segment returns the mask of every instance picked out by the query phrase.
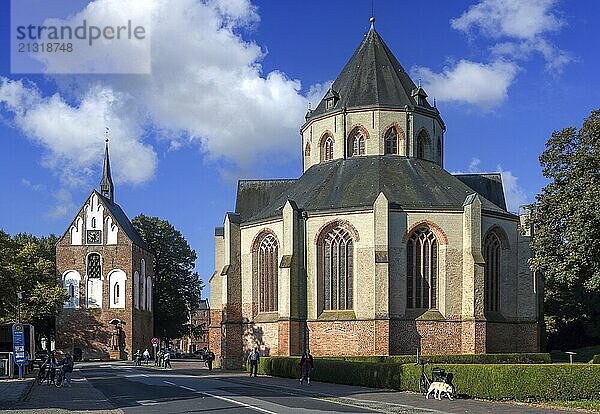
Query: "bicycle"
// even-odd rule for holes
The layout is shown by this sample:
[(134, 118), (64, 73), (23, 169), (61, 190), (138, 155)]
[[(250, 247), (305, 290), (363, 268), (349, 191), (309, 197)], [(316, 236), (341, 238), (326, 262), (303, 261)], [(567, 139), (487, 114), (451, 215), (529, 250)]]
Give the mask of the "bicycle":
[(47, 372), (45, 365), (41, 364), (43, 365), (40, 365), (38, 374), (36, 378), (37, 383), (40, 385), (42, 385), (44, 381), (47, 377)]
[(422, 359), (416, 362), (421, 366), (421, 373), (419, 379), (419, 390), (422, 395), (426, 395), (430, 386), (432, 382), (430, 378), (427, 375), (425, 369), (425, 364), (428, 362)]
[(65, 381), (65, 373), (62, 369), (58, 368), (56, 373), (55, 380), (55, 386), (58, 388), (62, 387), (64, 385)]

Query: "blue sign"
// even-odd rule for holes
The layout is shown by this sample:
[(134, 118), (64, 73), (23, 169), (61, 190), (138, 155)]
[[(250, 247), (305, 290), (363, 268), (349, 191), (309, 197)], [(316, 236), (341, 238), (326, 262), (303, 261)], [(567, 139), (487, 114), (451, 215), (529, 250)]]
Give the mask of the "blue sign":
[(17, 365), (21, 366), (26, 363), (25, 350), (24, 325), (20, 323), (16, 323), (12, 325), (13, 345), (13, 353), (14, 361)]

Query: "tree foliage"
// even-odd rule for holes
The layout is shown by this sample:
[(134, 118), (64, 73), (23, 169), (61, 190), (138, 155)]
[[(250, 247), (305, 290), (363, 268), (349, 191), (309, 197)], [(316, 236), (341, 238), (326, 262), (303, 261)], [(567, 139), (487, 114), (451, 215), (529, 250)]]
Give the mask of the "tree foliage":
[(0, 323), (17, 322), (19, 311), (19, 301), (17, 297), (17, 292), (23, 292), (23, 297), (21, 301), (21, 321), (34, 324), (38, 333), (50, 336), (54, 330), (54, 319), (68, 298), (63, 289), (57, 282), (55, 263), (55, 245), (57, 241), (57, 237), (53, 235), (39, 238), (28, 234), (20, 234), (12, 237), (0, 230), (0, 296)]
[(531, 268), (542, 273), (545, 279), (545, 313), (550, 347), (570, 348), (600, 341), (600, 110), (596, 110), (585, 120), (581, 129), (570, 127), (553, 133), (540, 157), (543, 174), (550, 181), (537, 198), (532, 216), (535, 232), (532, 245), (534, 256)]
[(167, 221), (158, 218), (141, 215), (133, 219), (132, 223), (142, 238), (155, 255), (153, 288), (154, 320), (154, 333), (164, 339), (178, 338), (187, 333), (190, 312), (197, 310), (199, 306), (202, 283), (197, 273), (193, 271), (197, 257), (195, 251), (191, 249), (188, 243), (180, 232)]

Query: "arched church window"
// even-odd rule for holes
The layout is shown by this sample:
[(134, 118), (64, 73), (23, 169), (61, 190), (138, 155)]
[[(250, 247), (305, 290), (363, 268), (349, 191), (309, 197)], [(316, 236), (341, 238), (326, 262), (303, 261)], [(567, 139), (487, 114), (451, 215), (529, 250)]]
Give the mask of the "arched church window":
[(350, 137), (348, 141), (348, 156), (356, 156), (365, 154), (365, 135), (360, 129), (356, 129), (351, 132)]
[(441, 140), (438, 136), (437, 145), (437, 157), (439, 162), (441, 163), (442, 161), (442, 145)]
[(66, 273), (63, 278), (63, 286), (65, 290), (69, 297), (67, 302), (64, 303), (64, 308), (79, 308), (79, 295), (80, 283), (81, 277), (77, 271), (71, 270)]
[(329, 136), (322, 140), (321, 153), (321, 161), (325, 161), (333, 159), (333, 138), (330, 134)]
[(278, 310), (278, 244), (277, 240), (273, 234), (267, 233), (260, 242), (257, 252), (259, 287), (259, 312), (273, 312)]
[(136, 270), (134, 274), (133, 289), (133, 294), (134, 306), (135, 308), (139, 308), (139, 274)]
[(426, 130), (422, 129), (419, 133), (417, 139), (417, 157), (422, 159), (426, 159), (428, 155), (428, 149), (430, 145), (430, 139), (428, 134)]
[(87, 262), (87, 275), (89, 279), (101, 279), (101, 256), (97, 253), (92, 253), (88, 255)]
[(437, 287), (438, 277), (438, 245), (434, 232), (427, 226), (422, 226), (415, 230), (408, 239), (407, 244), (407, 308), (426, 309), (437, 308), (437, 297), (438, 291)]
[(140, 297), (140, 309), (144, 310), (145, 308), (146, 310), (146, 274), (145, 259), (141, 259), (140, 264), (140, 293), (139, 291)]
[(326, 234), (321, 237), (319, 243), (319, 274), (322, 291), (323, 310), (348, 310), (353, 308), (353, 239), (349, 232), (340, 225), (335, 228), (328, 230)]
[(492, 231), (486, 237), (484, 243), (485, 277), (484, 282), (485, 302), (484, 309), (487, 311), (499, 311), (499, 283), (501, 268), (501, 250), (502, 244), (497, 234)]
[(398, 154), (398, 135), (396, 130), (393, 126), (385, 133), (384, 144), (385, 148), (384, 149), (384, 154)]
[(310, 156), (311, 150), (310, 144), (311, 143), (307, 142), (305, 148), (304, 155), (306, 156)]
[(108, 276), (109, 281), (110, 293), (110, 308), (125, 308), (126, 286), (126, 276), (125, 272), (119, 269), (117, 269), (110, 272)]

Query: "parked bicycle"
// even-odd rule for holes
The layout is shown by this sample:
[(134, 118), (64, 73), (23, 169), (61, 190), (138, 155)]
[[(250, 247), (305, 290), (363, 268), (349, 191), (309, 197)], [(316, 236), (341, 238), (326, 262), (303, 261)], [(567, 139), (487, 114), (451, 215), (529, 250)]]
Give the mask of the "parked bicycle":
[(426, 374), (425, 365), (429, 362), (419, 358), (417, 364), (421, 366), (421, 373), (419, 379), (419, 390), (422, 395), (426, 395), (432, 382), (446, 382), (447, 376), (445, 370), (442, 368), (436, 367), (432, 368), (432, 374), (431, 378)]

